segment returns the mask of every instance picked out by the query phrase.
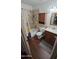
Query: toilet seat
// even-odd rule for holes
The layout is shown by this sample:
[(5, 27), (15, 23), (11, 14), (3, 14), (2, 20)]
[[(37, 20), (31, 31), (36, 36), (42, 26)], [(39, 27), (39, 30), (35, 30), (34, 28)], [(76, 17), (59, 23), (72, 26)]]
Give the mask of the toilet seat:
[(38, 38), (38, 39), (42, 38), (43, 34), (42, 36), (43, 32), (37, 32), (36, 34)]

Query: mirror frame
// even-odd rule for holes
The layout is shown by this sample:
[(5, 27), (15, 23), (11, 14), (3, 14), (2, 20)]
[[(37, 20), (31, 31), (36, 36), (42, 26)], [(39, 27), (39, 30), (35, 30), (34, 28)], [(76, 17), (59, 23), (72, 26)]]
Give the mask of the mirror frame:
[(51, 25), (56, 25), (54, 24), (55, 20), (56, 15), (57, 17), (57, 12), (53, 12), (55, 13), (51, 13), (50, 24)]

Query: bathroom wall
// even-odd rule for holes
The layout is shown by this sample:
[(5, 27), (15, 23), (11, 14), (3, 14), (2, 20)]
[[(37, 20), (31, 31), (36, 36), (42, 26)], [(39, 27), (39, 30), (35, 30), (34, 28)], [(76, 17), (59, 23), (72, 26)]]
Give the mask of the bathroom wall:
[[(45, 20), (46, 18), (45, 23), (46, 26), (51, 26), (50, 23), (51, 14), (52, 12), (56, 12), (57, 6), (57, 0), (52, 0), (52, 2), (46, 4), (42, 4), (38, 6), (33, 7), (33, 8), (38, 9), (39, 9), (39, 13), (46, 13), (46, 17)], [(50, 9), (53, 9), (53, 11), (50, 11)]]
[(32, 6), (27, 4), (21, 3), (21, 8), (27, 9), (28, 10), (32, 10), (34, 8)]

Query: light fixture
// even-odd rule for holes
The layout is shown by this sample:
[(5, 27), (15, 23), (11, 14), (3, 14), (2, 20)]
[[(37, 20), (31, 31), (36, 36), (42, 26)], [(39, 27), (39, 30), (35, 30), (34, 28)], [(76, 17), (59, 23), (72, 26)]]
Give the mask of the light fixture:
[(57, 12), (57, 8), (55, 7), (54, 7), (50, 9), (50, 12)]

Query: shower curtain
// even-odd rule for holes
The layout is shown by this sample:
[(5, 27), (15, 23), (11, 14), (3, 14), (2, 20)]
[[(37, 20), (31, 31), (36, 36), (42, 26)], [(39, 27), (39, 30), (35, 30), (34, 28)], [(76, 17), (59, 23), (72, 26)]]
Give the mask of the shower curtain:
[(30, 26), (28, 20), (28, 13), (26, 9), (22, 8), (21, 9), (21, 27), (23, 31), (24, 36), (26, 39), (29, 31)]
[(21, 28), (22, 28), (25, 35), (25, 37), (27, 37), (29, 32), (31, 32), (31, 35), (34, 36), (37, 31), (37, 30), (39, 27), (38, 14), (38, 10), (29, 10), (22, 8), (21, 11)]

